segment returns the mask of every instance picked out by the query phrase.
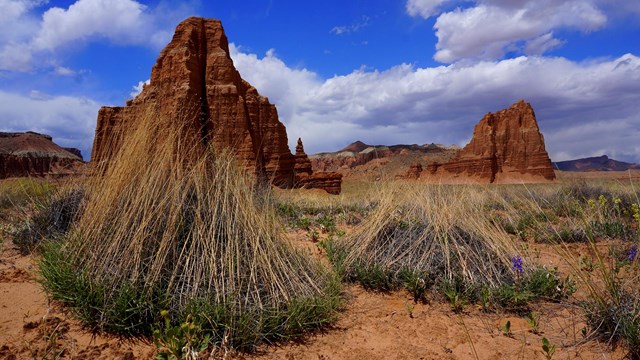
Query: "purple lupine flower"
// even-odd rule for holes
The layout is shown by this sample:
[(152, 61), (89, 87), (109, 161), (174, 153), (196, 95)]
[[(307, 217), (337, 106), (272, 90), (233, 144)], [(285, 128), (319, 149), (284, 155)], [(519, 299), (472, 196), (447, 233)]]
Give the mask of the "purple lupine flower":
[(635, 259), (638, 253), (638, 250), (637, 245), (634, 245), (629, 252), (629, 258), (628, 256), (629, 261), (633, 262)]
[(520, 256), (519, 255), (517, 256), (512, 258), (512, 270), (518, 272), (518, 273), (522, 273), (524, 272), (523, 267), (523, 262)]

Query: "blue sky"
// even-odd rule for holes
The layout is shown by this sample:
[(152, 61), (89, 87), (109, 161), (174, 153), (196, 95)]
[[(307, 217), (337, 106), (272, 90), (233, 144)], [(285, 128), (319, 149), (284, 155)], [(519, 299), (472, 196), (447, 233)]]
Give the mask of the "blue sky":
[(66, 1), (0, 0), (0, 130), (32, 130), (51, 134), (59, 144), (81, 148), (87, 158), (90, 151), (98, 108), (103, 105), (121, 105), (136, 93), (135, 87), (147, 80), (158, 53), (170, 39), (178, 22), (191, 15), (221, 19), (231, 44), (231, 54), (240, 73), (276, 106), (289, 134), (290, 146), (301, 135), (308, 153), (336, 150), (356, 140), (377, 144), (422, 143), (466, 144), (476, 123), (486, 112), (499, 110), (522, 98), (532, 102), (553, 161), (607, 154), (619, 160), (640, 161), (640, 0), (515, 0), (291, 1), (277, 0), (251, 1), (183, 1), (86, 0)]

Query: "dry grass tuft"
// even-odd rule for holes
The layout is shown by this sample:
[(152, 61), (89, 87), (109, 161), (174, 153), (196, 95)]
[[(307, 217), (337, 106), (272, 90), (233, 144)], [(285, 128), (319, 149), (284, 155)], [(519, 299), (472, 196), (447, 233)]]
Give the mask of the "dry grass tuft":
[[(397, 184), (395, 190), (383, 191), (377, 208), (354, 232), (336, 244), (345, 251), (344, 268), (349, 272), (363, 266), (367, 268), (375, 267), (392, 274), (398, 274), (403, 271), (426, 273), (432, 283), (460, 281), (470, 286), (483, 285), (496, 288), (509, 279), (511, 283), (517, 275), (512, 268), (512, 260), (520, 253), (505, 231), (487, 216), (488, 207), (496, 195), (488, 189), (469, 186), (404, 186)], [(529, 269), (526, 263), (523, 270)]]
[[(194, 141), (186, 128), (175, 128), (179, 121), (167, 123), (153, 116), (146, 116), (132, 134), (126, 137), (120, 150), (107, 167), (103, 164), (87, 182), (87, 201), (84, 212), (62, 246), (50, 248), (51, 257), (45, 254), (42, 266), (45, 286), (53, 296), (67, 303), (95, 330), (108, 330), (128, 334), (149, 333), (151, 327), (158, 322), (160, 309), (167, 310), (174, 318), (173, 323), (183, 321), (190, 315), (199, 320), (203, 329), (213, 332), (214, 338), (220, 341), (225, 338), (238, 347), (249, 348), (261, 340), (293, 336), (308, 328), (316, 327), (331, 321), (339, 301), (339, 289), (329, 271), (285, 242), (274, 211), (264, 199), (269, 195), (242, 172), (231, 155), (223, 152), (215, 154), (198, 140)], [(98, 288), (97, 300), (68, 293), (79, 289), (91, 292)]]

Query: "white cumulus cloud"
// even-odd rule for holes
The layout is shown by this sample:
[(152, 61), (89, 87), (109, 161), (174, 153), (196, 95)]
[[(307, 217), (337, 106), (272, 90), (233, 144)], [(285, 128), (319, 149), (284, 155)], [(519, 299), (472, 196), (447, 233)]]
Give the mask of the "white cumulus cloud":
[(159, 5), (154, 9), (134, 0), (77, 0), (67, 8), (55, 7), (48, 8), (40, 17), (33, 12), (47, 2), (22, 0), (0, 0), (0, 70), (25, 72), (30, 71), (39, 66), (56, 66), (55, 61), (56, 54), (69, 47), (77, 47), (87, 42), (97, 40), (106, 40), (117, 45), (134, 45), (149, 46), (158, 50), (170, 40), (175, 24), (189, 12), (188, 5), (180, 5), (170, 9)]
[(0, 131), (34, 131), (51, 135), (57, 144), (67, 147), (76, 147), (81, 149), (85, 158), (89, 157), (92, 145), (98, 109), (100, 105), (94, 100), (82, 97), (64, 96), (53, 96), (34, 90), (28, 96), (0, 91)]
[(133, 86), (133, 91), (129, 93), (131, 97), (134, 98), (141, 93), (144, 88), (145, 85), (149, 85), (150, 83), (150, 79), (149, 79), (145, 81), (139, 81), (138, 84)]
[(521, 0), (513, 2), (502, 0), (485, 0), (476, 2), (475, 6), (467, 8), (459, 8), (439, 15), (434, 26), (438, 40), (434, 59), (444, 63), (450, 63), (463, 59), (471, 59), (490, 60), (502, 58), (506, 52), (514, 49), (518, 50), (519, 42), (523, 41), (529, 44), (528, 50), (540, 53), (560, 45), (563, 41), (552, 37), (553, 29), (572, 29), (588, 32), (603, 28), (607, 22), (607, 16), (596, 5), (584, 0)]
[(496, 61), (482, 61), (468, 65), (455, 64), (430, 68), (416, 68), (405, 63), (384, 71), (370, 71), (360, 69), (346, 75), (323, 79), (309, 70), (291, 68), (271, 52), (261, 58), (232, 46), (232, 57), (242, 76), (278, 107), (280, 117), (287, 127), (291, 147), (300, 135), (308, 152), (334, 151), (356, 140), (372, 143), (439, 143), (464, 145), (470, 138), (474, 126), (486, 112), (499, 110), (522, 98), (532, 103), (553, 160), (564, 160), (569, 157), (599, 155), (603, 153), (626, 160), (640, 161), (640, 149), (635, 144), (640, 132), (640, 58), (630, 54), (618, 58), (584, 62), (574, 62), (564, 58), (550, 58), (534, 56)]
[(439, 11), (441, 5), (447, 2), (451, 2), (451, 0), (408, 0), (406, 4), (406, 10), (409, 15), (414, 16), (420, 16), (426, 18), (436, 15)]

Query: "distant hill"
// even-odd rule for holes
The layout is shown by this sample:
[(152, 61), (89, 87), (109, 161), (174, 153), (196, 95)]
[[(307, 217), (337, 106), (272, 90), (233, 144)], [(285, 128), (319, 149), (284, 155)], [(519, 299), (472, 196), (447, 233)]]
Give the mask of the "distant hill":
[(554, 168), (563, 171), (587, 172), (588, 171), (625, 171), (631, 169), (640, 169), (640, 164), (630, 163), (610, 159), (606, 154), (598, 157), (593, 157), (557, 162), (553, 163)]
[(369, 145), (359, 140), (335, 152), (327, 152), (309, 155), (314, 170), (338, 172), (346, 176), (371, 176), (376, 177), (383, 173), (391, 176), (406, 172), (411, 164), (421, 163), (425, 165), (435, 161), (445, 161), (453, 157), (460, 148), (455, 145), (447, 146), (439, 144), (425, 144)]
[(51, 136), (28, 131), (30, 132), (0, 132), (0, 179), (12, 177), (43, 176), (60, 176), (78, 173), (84, 165), (79, 149), (63, 148), (54, 143)]

